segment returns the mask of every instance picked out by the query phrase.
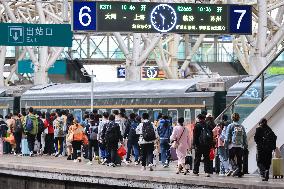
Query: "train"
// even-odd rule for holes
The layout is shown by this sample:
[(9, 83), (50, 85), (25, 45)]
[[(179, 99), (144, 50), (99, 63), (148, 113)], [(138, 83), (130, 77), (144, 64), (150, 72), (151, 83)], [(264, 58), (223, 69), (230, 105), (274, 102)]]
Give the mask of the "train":
[[(127, 114), (133, 112), (142, 115), (145, 111), (150, 114), (151, 120), (155, 120), (159, 113), (168, 114), (172, 119), (173, 123), (177, 122), (178, 117), (184, 117), (187, 122), (193, 122), (198, 114), (205, 110), (215, 116), (219, 115), (226, 106), (226, 95), (225, 82), (211, 79), (196, 79), (178, 80), (142, 81), (105, 82), (95, 82), (93, 92), (93, 108), (98, 110), (100, 114), (106, 111), (110, 113), (121, 108), (125, 109)], [(13, 97), (8, 95), (0, 97), (0, 113), (4, 114), (15, 111), (24, 111), (31, 106), (36, 110), (53, 112), (57, 109), (68, 109), (80, 122), (85, 111), (91, 111), (91, 83), (76, 83), (68, 84), (52, 83), (52, 84), (33, 86), (22, 92), (22, 94)]]

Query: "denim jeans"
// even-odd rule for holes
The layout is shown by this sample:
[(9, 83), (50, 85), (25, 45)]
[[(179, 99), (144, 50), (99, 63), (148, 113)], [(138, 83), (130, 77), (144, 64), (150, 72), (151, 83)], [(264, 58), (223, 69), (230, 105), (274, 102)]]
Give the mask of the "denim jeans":
[(170, 146), (169, 141), (170, 143), (169, 139), (160, 139), (160, 143), (161, 157), (161, 161), (163, 165), (168, 164), (169, 154)]
[(220, 161), (220, 172), (221, 174), (225, 174), (228, 171), (229, 167), (228, 157), (227, 150), (222, 146), (221, 145), (218, 149), (218, 153)]
[(139, 157), (139, 152), (138, 141), (136, 142), (128, 141), (127, 144), (127, 154), (126, 161), (129, 161), (130, 159), (130, 157), (132, 150), (133, 149), (135, 161), (138, 161)]

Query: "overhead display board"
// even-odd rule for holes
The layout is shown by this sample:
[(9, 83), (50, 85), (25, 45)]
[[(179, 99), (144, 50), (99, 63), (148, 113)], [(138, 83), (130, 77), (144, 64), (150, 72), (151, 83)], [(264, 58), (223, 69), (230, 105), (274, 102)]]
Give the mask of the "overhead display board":
[(141, 32), (146, 33), (150, 32), (161, 33), (179, 33), (202, 34), (252, 34), (252, 7), (249, 5), (213, 4), (186, 4), (176, 3), (124, 2), (90, 2), (74, 1), (73, 6), (73, 30), (90, 30), (100, 32)]

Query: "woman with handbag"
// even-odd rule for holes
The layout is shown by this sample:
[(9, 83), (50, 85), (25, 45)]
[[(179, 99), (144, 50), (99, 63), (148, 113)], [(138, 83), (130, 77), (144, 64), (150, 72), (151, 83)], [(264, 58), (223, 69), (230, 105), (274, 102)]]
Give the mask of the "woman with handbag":
[(170, 139), (172, 142), (172, 147), (176, 149), (176, 152), (178, 160), (177, 174), (181, 173), (182, 169), (184, 169), (184, 174), (186, 174), (187, 173), (185, 165), (185, 160), (187, 153), (187, 152), (190, 148), (190, 138), (188, 129), (184, 126), (184, 118), (182, 117), (181, 116), (178, 120), (178, 124), (173, 128), (173, 132), (170, 138)]

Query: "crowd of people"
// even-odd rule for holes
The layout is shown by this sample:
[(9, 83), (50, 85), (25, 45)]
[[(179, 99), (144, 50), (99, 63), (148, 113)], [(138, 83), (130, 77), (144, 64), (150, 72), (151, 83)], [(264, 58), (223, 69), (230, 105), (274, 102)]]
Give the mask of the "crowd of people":
[[(152, 171), (159, 161), (164, 168), (168, 168), (171, 160), (177, 160), (177, 174), (187, 174), (193, 165), (193, 175), (198, 176), (199, 172), (200, 163), (204, 162), (204, 168), (205, 176), (208, 177), (215, 172), (221, 176), (235, 176), (242, 177), (247, 171), (246, 157), (248, 153), (248, 145), (246, 131), (244, 127), (239, 123), (240, 117), (238, 113), (233, 113), (231, 117), (232, 122), (229, 122), (228, 116), (223, 115), (222, 120), (215, 125), (213, 116), (209, 113), (203, 112), (197, 116), (195, 123), (190, 126), (185, 125), (183, 116), (177, 119), (177, 123), (173, 123), (171, 118), (167, 115), (159, 114), (156, 120), (151, 123), (149, 113), (143, 113), (141, 117), (133, 112), (127, 117), (124, 109), (113, 111), (113, 115), (105, 112), (101, 115), (95, 110), (92, 112), (85, 112), (83, 120), (80, 124), (77, 118), (66, 110), (57, 110), (54, 112), (39, 112), (30, 107), (27, 112), (10, 114), (4, 117), (0, 114), (0, 154), (6, 153), (12, 153), (19, 156), (29, 155), (31, 158), (35, 155), (46, 155), (58, 157), (67, 156), (67, 160), (72, 160), (75, 162), (81, 162), (83, 158), (87, 159), (90, 166), (95, 160), (100, 164), (111, 166), (121, 165), (122, 161), (126, 164), (142, 165), (142, 170), (148, 169)], [(276, 137), (272, 130), (268, 127), (266, 119), (262, 119), (259, 123), (260, 127), (256, 131), (255, 140), (257, 144), (258, 154), (258, 166), (263, 180), (268, 180), (272, 155), (272, 151), (276, 148)], [(275, 138), (269, 140), (267, 135)], [(215, 168), (213, 168), (213, 162), (215, 159)], [(194, 159), (192, 152), (194, 149)]]

